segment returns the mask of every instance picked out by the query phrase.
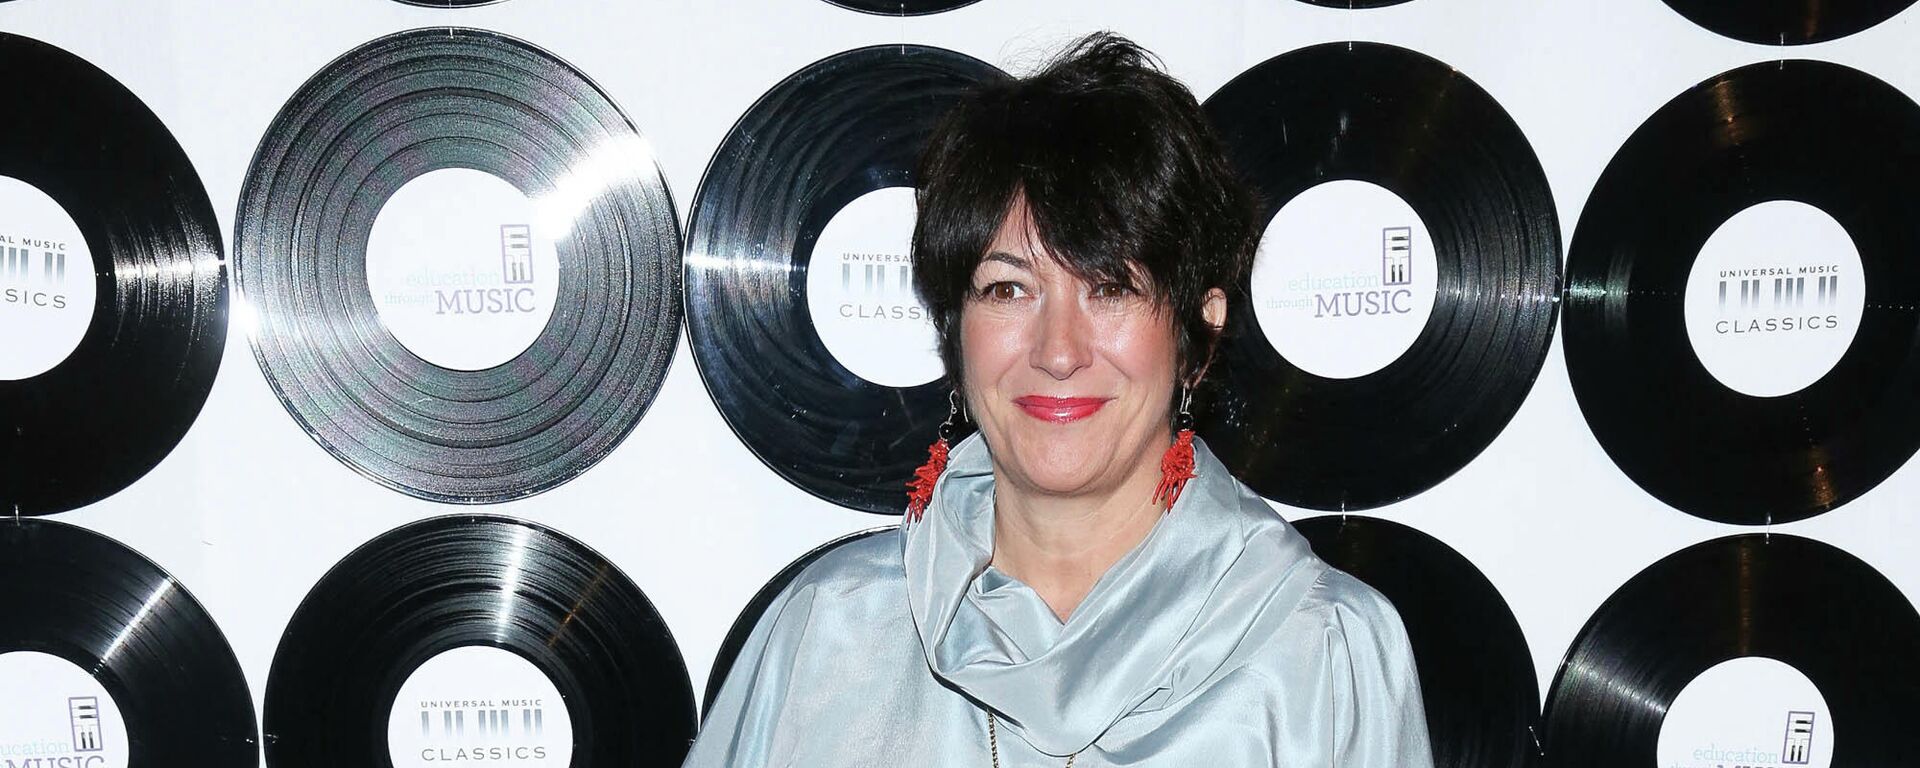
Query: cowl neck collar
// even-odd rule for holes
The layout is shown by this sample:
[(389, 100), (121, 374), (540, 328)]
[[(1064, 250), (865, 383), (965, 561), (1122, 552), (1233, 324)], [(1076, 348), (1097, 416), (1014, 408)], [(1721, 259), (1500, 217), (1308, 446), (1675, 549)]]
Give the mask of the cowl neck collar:
[[(978, 433), (955, 447), (924, 517), (904, 531), (904, 564), (910, 607), (929, 668), (941, 680), (1002, 715), (1003, 723), (1041, 752), (1061, 757), (1084, 750), (1124, 715), (1176, 705), (1208, 681), (1245, 646), (1262, 641), (1254, 629), (1276, 610), (1290, 611), (1302, 589), (1276, 590), (1295, 567), (1317, 562), (1304, 539), (1263, 501), (1243, 488), (1200, 440), (1194, 440), (1196, 476), (1142, 542), (1117, 561), (1099, 580), (1063, 625), (1030, 587), (988, 566), (993, 551), (994, 481), (988, 447)], [(1253, 547), (1260, 556), (1243, 557)]]

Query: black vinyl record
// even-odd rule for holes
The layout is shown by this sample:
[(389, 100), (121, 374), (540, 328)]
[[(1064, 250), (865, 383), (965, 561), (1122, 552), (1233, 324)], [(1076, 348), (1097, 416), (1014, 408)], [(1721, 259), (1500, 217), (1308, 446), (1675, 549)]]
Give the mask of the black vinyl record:
[[(695, 704), (685, 665), (669, 630), (640, 589), (609, 561), (571, 538), (538, 525), (505, 517), (464, 515), (433, 518), (398, 528), (356, 549), (317, 583), (296, 611), (275, 654), (265, 694), (266, 762), (277, 768), (391, 765), (389, 719), (396, 707), (422, 706), (416, 700), (396, 701), (406, 682), (423, 664), (458, 648), (498, 648), (533, 666), (560, 695), (562, 707), (543, 700), (543, 712), (571, 727), (572, 767), (680, 766), (695, 734)], [(476, 708), (517, 706), (503, 701), (481, 701)], [(507, 737), (518, 736), (518, 716), (509, 718)], [(441, 722), (422, 710), (421, 728)], [(503, 691), (513, 689), (506, 681), (482, 680)], [(510, 737), (499, 747), (518, 748)]]
[[(0, 181), (28, 186), (63, 210), (81, 242), (69, 243), (44, 230), (66, 228), (64, 223), (25, 221), (11, 194), (0, 201), (0, 309), (49, 315), (24, 328), (0, 321), (0, 338), (47, 337), (45, 328), (65, 322), (78, 340), (70, 353), (38, 373), (0, 381), (0, 515), (55, 513), (81, 507), (116, 493), (144, 475), (168, 455), (195, 421), (206, 399), (221, 360), (226, 334), (228, 292), (218, 222), (199, 178), (185, 153), (163, 124), (137, 97), (106, 73), (71, 53), (32, 39), (0, 32), (0, 98), (10, 117), (0, 121)], [(12, 342), (0, 342), (0, 358), (13, 353)], [(77, 293), (95, 296), (89, 308)]]
[(1545, 766), (1560, 768), (1654, 765), (1661, 728), (1677, 697), (1701, 672), (1738, 657), (1765, 657), (1790, 665), (1819, 689), (1832, 718), (1831, 766), (1913, 765), (1914, 752), (1904, 735), (1920, 715), (1920, 667), (1913, 650), (1920, 647), (1920, 615), (1895, 586), (1870, 566), (1832, 546), (1792, 535), (1745, 534), (1711, 540), (1670, 555), (1636, 575), (1606, 600), (1577, 635), (1551, 685), (1544, 718)]
[(885, 526), (844, 535), (810, 551), (783, 568), (751, 598), (729, 629), (716, 655), (706, 686), (702, 703), (702, 715), (710, 709), (745, 643), (773, 601), (806, 568), (828, 553), (842, 546), (882, 533), (899, 530), (894, 526)]
[[(80, 696), (81, 690), (43, 691), (0, 686), (16, 708), (22, 696), (59, 694), (55, 716), (64, 729), (35, 740), (16, 722), (0, 723), (9, 747), (33, 749), (6, 753), (21, 765), (96, 765), (98, 759), (121, 760), (131, 768), (202, 766), (209, 768), (255, 768), (260, 754), (251, 696), (237, 658), (211, 617), (186, 588), (158, 566), (122, 544), (82, 528), (40, 519), (0, 520), (0, 654), (0, 659), (19, 651), (55, 656), (93, 679), (106, 693), (111, 706), (91, 696), (95, 716), (73, 715), (67, 696)], [(125, 731), (124, 753), (115, 747), (113, 714)]]
[[(1915, 326), (1920, 294), (1920, 231), (1911, 224), (1920, 204), (1920, 107), (1897, 89), (1857, 70), (1825, 62), (1797, 60), (1748, 65), (1711, 78), (1668, 102), (1633, 133), (1600, 176), (1577, 225), (1569, 253), (1564, 352), (1573, 390), (1594, 436), (1620, 469), (1647, 492), (1682, 512), (1730, 524), (1781, 523), (1806, 518), (1846, 503), (1886, 479), (1920, 447), (1920, 327)], [(1833, 217), (1853, 240), (1861, 261), (1865, 305), (1850, 347), (1819, 380), (1789, 395), (1758, 397), (1733, 390), (1704, 366), (1687, 331), (1684, 301), (1689, 275), (1705, 241), (1731, 216), (1759, 203), (1784, 200), (1808, 204)]]
[(1794, 45), (1823, 42), (1851, 35), (1886, 21), (1912, 5), (1916, 0), (1741, 0), (1735, 3), (1724, 0), (1664, 0), (1672, 9), (1701, 27), (1727, 37), (1748, 42), (1773, 45)]
[(506, 0), (395, 0), (401, 3), (416, 6), (438, 8), (463, 8), (483, 6), (502, 2)]
[(1416, 52), (1382, 44), (1346, 41), (1300, 49), (1268, 60), (1235, 78), (1204, 103), (1232, 161), (1261, 197), (1265, 222), (1300, 194), (1327, 182), (1358, 179), (1396, 194), (1425, 222), (1437, 268), (1432, 312), (1407, 351), (1378, 370), (1352, 378), (1328, 378), (1308, 371), (1281, 355), (1258, 324), (1250, 277), (1238, 301), (1230, 302), (1227, 334), (1214, 365), (1212, 402), (1196, 407), (1202, 436), (1238, 478), (1268, 498), (1304, 508), (1358, 511), (1420, 494), (1466, 465), (1504, 429), (1533, 384), (1551, 343), (1560, 281), (1559, 229), (1548, 181), (1524, 134), (1494, 99), (1457, 70)]
[(1393, 603), (1408, 633), (1420, 679), (1435, 768), (1516, 768), (1537, 765), (1536, 726), (1540, 705), (1533, 660), (1521, 628), (1501, 594), (1470, 561), (1440, 541), (1414, 529), (1385, 520), (1360, 516), (1323, 516), (1294, 522), (1322, 559), (1373, 587)]
[(848, 370), (824, 344), (808, 312), (807, 275), (816, 239), (842, 207), (872, 191), (913, 186), (918, 154), (940, 118), (971, 86), (1005, 76), (992, 66), (952, 51), (915, 45), (885, 45), (843, 52), (805, 67), (763, 95), (732, 129), (708, 167), (694, 203), (688, 237), (685, 284), (690, 341), (706, 387), (734, 432), (766, 464), (791, 483), (827, 501), (867, 512), (897, 514), (905, 507), (905, 486), (949, 412), (948, 392), (941, 379), (903, 388), (873, 383)]
[(1392, 6), (1410, 2), (1410, 0), (1301, 0), (1299, 1), (1318, 6), (1345, 9), (1371, 9)]
[(875, 15), (898, 16), (918, 16), (939, 13), (971, 5), (981, 0), (825, 0), (831, 4), (847, 9)]
[[(439, 27), (398, 33), (368, 43), (329, 64), (302, 87), (277, 116), (250, 166), (236, 225), (236, 283), (258, 319), (252, 342), (260, 365), (290, 414), (316, 441), (350, 467), (381, 484), (421, 498), (454, 503), (490, 503), (531, 495), (568, 481), (608, 454), (638, 424), (671, 363), (679, 322), (679, 232), (672, 202), (648, 144), (605, 93), (568, 64), (525, 42), (481, 30)], [(549, 319), (529, 346), (503, 364), (479, 370), (455, 370), (424, 359), (402, 343), (377, 314), (366, 255), (377, 214), (401, 187), (427, 173), (449, 169), (480, 171), (504, 181), (533, 201), (560, 201), (574, 208), (554, 236), (558, 275)]]

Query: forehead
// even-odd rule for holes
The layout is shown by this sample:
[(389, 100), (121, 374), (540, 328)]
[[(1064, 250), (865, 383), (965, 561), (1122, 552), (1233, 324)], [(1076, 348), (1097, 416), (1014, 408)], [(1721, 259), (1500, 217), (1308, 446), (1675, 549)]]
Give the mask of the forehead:
[(999, 224), (990, 243), (974, 269), (996, 268), (1001, 265), (1033, 272), (1065, 272), (1065, 266), (1042, 238), (1023, 198), (1017, 197)]

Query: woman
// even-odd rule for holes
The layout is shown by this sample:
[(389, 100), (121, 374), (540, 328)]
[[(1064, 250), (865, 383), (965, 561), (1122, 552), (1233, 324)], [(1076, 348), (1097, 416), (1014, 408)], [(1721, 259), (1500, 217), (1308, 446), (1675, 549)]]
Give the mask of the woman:
[(951, 113), (925, 151), (913, 252), (917, 288), (933, 316), (959, 417), (979, 427), (941, 463), (946, 440), (936, 445), (899, 536), (872, 537), (835, 550), (804, 571), (766, 611), (731, 670), (685, 765), (708, 767), (919, 765), (1010, 766), (1313, 766), (1427, 768), (1432, 761), (1410, 647), (1396, 612), (1377, 592), (1314, 557), (1303, 537), (1239, 482), (1185, 428), (1191, 388), (1202, 379), (1221, 332), (1229, 292), (1248, 266), (1256, 236), (1248, 193), (1236, 184), (1191, 94), (1130, 42), (1098, 34), (1082, 41), (1032, 77), (987, 86)]

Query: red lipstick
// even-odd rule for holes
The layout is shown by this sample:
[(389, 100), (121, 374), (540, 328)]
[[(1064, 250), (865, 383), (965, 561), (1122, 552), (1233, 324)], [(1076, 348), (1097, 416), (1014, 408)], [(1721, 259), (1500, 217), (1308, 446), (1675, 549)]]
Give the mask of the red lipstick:
[(1024, 396), (1013, 400), (1014, 404), (1033, 417), (1057, 424), (1066, 424), (1089, 417), (1101, 409), (1110, 398), (1098, 398), (1080, 397), (1068, 398), (1033, 396)]

